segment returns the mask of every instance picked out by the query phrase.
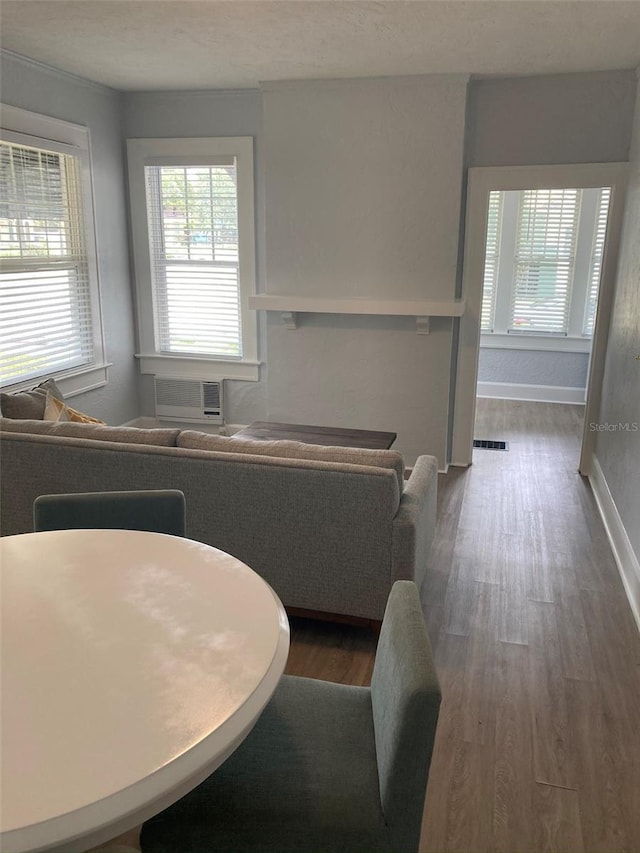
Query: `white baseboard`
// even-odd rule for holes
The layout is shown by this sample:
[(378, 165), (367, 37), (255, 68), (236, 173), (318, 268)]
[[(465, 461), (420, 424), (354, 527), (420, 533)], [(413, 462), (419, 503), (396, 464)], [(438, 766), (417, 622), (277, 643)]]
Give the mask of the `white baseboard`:
[(601, 467), (594, 455), (589, 479), (607, 534), (630, 605), (633, 614), (640, 631), (640, 564), (632, 546), (610, 491)]
[(510, 399), (524, 401), (545, 402), (575, 404), (585, 404), (585, 388), (510, 383), (498, 382), (477, 382), (477, 397), (500, 399)]

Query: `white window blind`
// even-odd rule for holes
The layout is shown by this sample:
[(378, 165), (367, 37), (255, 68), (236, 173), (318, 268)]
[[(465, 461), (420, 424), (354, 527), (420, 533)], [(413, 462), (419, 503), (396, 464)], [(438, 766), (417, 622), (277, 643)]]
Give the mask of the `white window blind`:
[(94, 342), (89, 271), (84, 225), (81, 158), (71, 154), (2, 141), (0, 145), (0, 383), (5, 385), (49, 373), (90, 364), (94, 359)]
[(239, 274), (237, 169), (235, 157), (229, 155), (214, 165), (145, 165), (152, 287), (154, 300), (157, 351), (165, 353), (187, 353), (230, 358), (242, 356), (242, 345)]
[(500, 237), (502, 225), (503, 199), (503, 193), (492, 191), (489, 196), (484, 273), (483, 297), (481, 319), (481, 330), (486, 331), (492, 331), (494, 319), (496, 292), (498, 277), (498, 266), (500, 254)]
[(522, 191), (518, 219), (515, 264), (509, 332), (542, 332), (548, 334), (566, 335), (574, 270), (580, 191), (575, 189), (548, 189)]
[(589, 283), (589, 288), (585, 310), (583, 329), (583, 335), (592, 337), (594, 326), (600, 282), (604, 247), (609, 209), (611, 189), (605, 186), (600, 192), (600, 200), (594, 237), (591, 264), (591, 271)]

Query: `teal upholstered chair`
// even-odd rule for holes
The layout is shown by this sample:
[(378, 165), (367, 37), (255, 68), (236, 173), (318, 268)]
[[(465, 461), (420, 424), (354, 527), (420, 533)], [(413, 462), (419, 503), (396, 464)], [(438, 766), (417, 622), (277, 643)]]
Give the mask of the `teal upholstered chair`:
[(34, 503), (34, 528), (35, 532), (76, 528), (110, 528), (149, 531), (185, 537), (186, 533), (186, 514), (184, 494), (178, 490), (143, 490), (47, 495), (39, 496)]
[(142, 853), (254, 853), (258, 851), (323, 853), (327, 851), (404, 853), (418, 848), (427, 781), (440, 704), (440, 692), (416, 585), (406, 580), (394, 584), (384, 616), (370, 688), (341, 685), (286, 675), (251, 733), (236, 751), (213, 775), (181, 800), (145, 824), (142, 833)]

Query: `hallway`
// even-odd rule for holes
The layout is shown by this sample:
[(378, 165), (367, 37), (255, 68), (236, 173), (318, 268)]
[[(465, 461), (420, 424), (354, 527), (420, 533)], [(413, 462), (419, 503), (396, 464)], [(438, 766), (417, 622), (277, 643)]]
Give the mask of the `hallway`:
[[(580, 406), (480, 399), (478, 403), (476, 437), (507, 440), (509, 451), (476, 450), (470, 469), (452, 468), (439, 478), (439, 514), (431, 565), (421, 595), (444, 696), (427, 797), (421, 849), (425, 853), (636, 853), (640, 848), (640, 637), (635, 625), (589, 484), (577, 473), (583, 410)], [(376, 639), (364, 628), (292, 619), (292, 645), (287, 672), (355, 684), (369, 683)]]
[(590, 488), (578, 472), (583, 407), (482, 399), (478, 401), (475, 437), (507, 440), (509, 451), (474, 450), (474, 463), (468, 470), (452, 469), (441, 481), (437, 552), (422, 595), (444, 695), (437, 746), (432, 766), (423, 837), (424, 851), (504, 851), (510, 853), (556, 851), (613, 853), (640, 850), (640, 640)]

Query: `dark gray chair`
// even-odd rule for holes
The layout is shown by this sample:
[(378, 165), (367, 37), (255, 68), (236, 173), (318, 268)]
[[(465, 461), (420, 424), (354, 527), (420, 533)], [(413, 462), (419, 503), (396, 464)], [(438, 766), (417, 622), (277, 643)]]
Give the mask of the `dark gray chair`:
[(440, 691), (416, 586), (410, 581), (398, 581), (392, 589), (384, 616), (370, 688), (340, 685), (306, 678), (284, 676), (272, 699), (246, 740), (212, 776), (175, 804), (145, 824), (141, 835), (143, 853), (254, 853), (258, 851), (309, 853), (361, 853), (417, 851), (429, 769), (440, 705)]
[(145, 490), (46, 495), (40, 496), (34, 501), (34, 528), (35, 532), (76, 528), (127, 529), (163, 533), (184, 537), (186, 533), (186, 514), (184, 493), (178, 490)]

